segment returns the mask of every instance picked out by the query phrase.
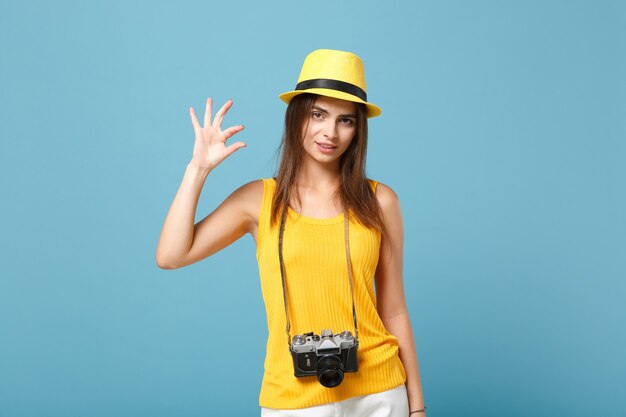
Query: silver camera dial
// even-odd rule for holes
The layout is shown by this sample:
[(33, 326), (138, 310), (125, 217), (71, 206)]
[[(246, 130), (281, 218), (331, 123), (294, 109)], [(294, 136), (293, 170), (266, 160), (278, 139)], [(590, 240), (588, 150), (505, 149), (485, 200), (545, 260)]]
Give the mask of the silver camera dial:
[(303, 335), (295, 335), (293, 339), (293, 344), (296, 345), (302, 345), (306, 343), (306, 337)]
[(346, 340), (352, 339), (353, 337), (351, 333), (352, 332), (345, 330), (347, 331), (343, 331), (340, 335), (340, 338)]

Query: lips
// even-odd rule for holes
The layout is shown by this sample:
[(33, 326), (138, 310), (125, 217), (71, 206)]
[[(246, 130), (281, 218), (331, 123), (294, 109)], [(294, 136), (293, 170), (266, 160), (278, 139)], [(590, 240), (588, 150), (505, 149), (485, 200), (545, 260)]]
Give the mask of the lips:
[(315, 141), (318, 151), (324, 154), (328, 154), (329, 155), (334, 154), (335, 150), (338, 147), (330, 144), (324, 144), (316, 142)]
[(327, 144), (316, 142), (316, 144), (325, 149), (335, 149), (337, 146), (331, 144)]

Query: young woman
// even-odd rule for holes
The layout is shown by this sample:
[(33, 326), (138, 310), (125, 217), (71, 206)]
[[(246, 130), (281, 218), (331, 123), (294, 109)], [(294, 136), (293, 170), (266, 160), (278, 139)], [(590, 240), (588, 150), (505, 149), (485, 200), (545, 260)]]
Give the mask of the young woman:
[(380, 115), (380, 108), (367, 101), (363, 64), (359, 57), (349, 52), (323, 49), (312, 52), (305, 60), (295, 89), (279, 96), (287, 104), (280, 165), (276, 178), (265, 178), (247, 183), (233, 192), (210, 214), (194, 225), (195, 212), (201, 190), (209, 173), (228, 156), (246, 145), (239, 141), (226, 147), (226, 141), (244, 128), (240, 125), (221, 130), (222, 122), (232, 104), (231, 99), (212, 117), (212, 99), (207, 99), (203, 127), (191, 107), (190, 114), (195, 134), (193, 155), (164, 223), (156, 253), (157, 264), (164, 269), (180, 268), (209, 257), (249, 232), (254, 238), (268, 325), (265, 368), (259, 401), (262, 416), (333, 416), (337, 415), (387, 417), (426, 416), (414, 341), (403, 289), (403, 227), (399, 199), (390, 187), (365, 177), (368, 118)]

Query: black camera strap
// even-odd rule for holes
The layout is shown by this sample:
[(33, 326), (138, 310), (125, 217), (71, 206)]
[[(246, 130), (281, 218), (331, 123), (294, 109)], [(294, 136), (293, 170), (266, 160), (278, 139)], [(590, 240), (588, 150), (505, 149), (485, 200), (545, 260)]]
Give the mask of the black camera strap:
[[(280, 269), (282, 281), (283, 295), (286, 319), (286, 331), (288, 339), (288, 345), (291, 346), (290, 326), (290, 322), (288, 310), (286, 291), (286, 285), (284, 269), (284, 265), (282, 251), (282, 244), (287, 213), (287, 209), (283, 207), (281, 218), (279, 237), (279, 253)], [(344, 234), (346, 253), (346, 257), (349, 280), (352, 299), (352, 308), (354, 323), (356, 341), (358, 342), (358, 329), (354, 299), (353, 274), (350, 255), (349, 238), (349, 225), (348, 214), (344, 210)]]

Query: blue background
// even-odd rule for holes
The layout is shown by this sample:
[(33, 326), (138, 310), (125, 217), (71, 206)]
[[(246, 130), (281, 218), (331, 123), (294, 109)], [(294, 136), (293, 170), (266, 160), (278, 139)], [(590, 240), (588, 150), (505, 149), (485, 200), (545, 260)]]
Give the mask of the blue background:
[(383, 116), (371, 120), (367, 175), (391, 186), (400, 195), (406, 227), (405, 285), (429, 416), (626, 416), (626, 193), (626, 3), (618, 1), (490, 1), (300, 2), (92, 2), (3, 2), (0, 18), (1, 145), (0, 416), (257, 416), (267, 332), (253, 239), (248, 235), (209, 259), (178, 270), (160, 270), (155, 263), (155, 251), (162, 224), (191, 157), (193, 134), (188, 107), (201, 111), (208, 95), (218, 103), (235, 99), (224, 125), (245, 124), (247, 129), (235, 137), (248, 143), (210, 174), (201, 196), (196, 221), (209, 214), (233, 189), (253, 179), (272, 176), (286, 106), (276, 96), (293, 88), (304, 56), (316, 48), (350, 49), (365, 61), (369, 98), (383, 109)]

